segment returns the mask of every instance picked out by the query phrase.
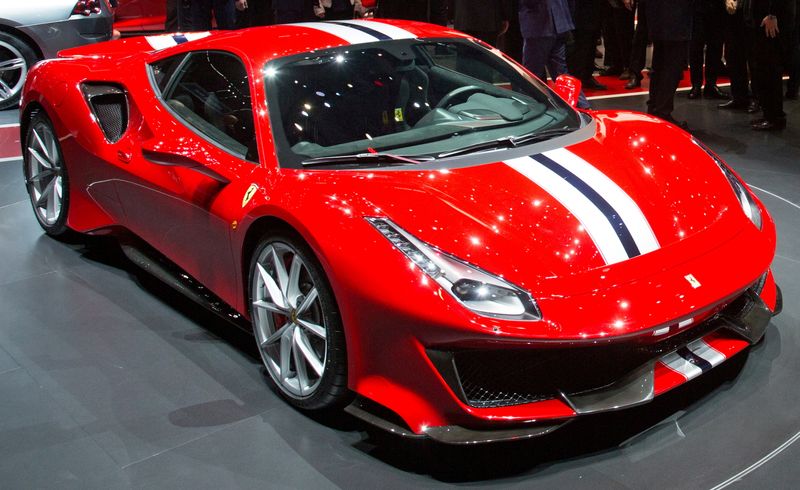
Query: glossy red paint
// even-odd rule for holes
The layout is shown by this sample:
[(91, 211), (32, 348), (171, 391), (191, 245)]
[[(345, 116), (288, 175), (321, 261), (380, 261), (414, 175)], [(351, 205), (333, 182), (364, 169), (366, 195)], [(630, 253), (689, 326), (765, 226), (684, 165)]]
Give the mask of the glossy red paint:
[[(561, 399), (496, 408), (475, 408), (460, 400), (428, 357), (426, 349), (488, 348), (507, 349), (614, 343), (650, 344), (659, 340), (656, 333), (668, 327), (670, 337), (678, 332), (677, 323), (690, 320), (696, 326), (751, 286), (769, 269), (776, 245), (775, 224), (756, 197), (764, 222), (760, 230), (747, 218), (721, 170), (688, 134), (651, 116), (621, 111), (590, 112), (594, 133), (567, 148), (600, 170), (629, 195), (648, 220), (661, 248), (609, 266), (575, 216), (544, 190), (493, 156), (480, 164), (443, 169), (302, 170), (283, 168), (276, 161), (261, 69), (268, 60), (324, 47), (347, 45), (342, 38), (299, 26), (276, 26), (214, 35), (158, 51), (143, 38), (132, 38), (62, 53), (63, 59), (41, 62), (29, 75), (22, 102), (22, 120), (34, 105), (41, 106), (53, 121), (69, 166), (73, 202), (67, 224), (79, 232), (94, 233), (121, 226), (137, 234), (247, 317), (246, 269), (250, 259), (246, 246), (248, 230), (265, 217), (285, 223), (301, 235), (317, 255), (331, 283), (345, 325), (351, 390), (396, 412), (417, 434), (432, 426), (455, 425), (478, 428), (573, 417), (576, 412)], [(176, 120), (153, 93), (146, 65), (177, 53), (203, 49), (225, 50), (243, 59), (249, 73), (261, 164), (248, 163), (210, 144)], [(423, 241), (500, 276), (532, 293), (542, 311), (543, 321), (514, 321), (480, 316), (461, 306), (417, 269), (363, 218), (369, 216), (385, 216)], [(120, 83), (127, 91), (130, 105), (130, 128), (118, 143), (108, 144), (90, 112), (78, 85), (87, 81)], [(154, 165), (142, 157), (142, 149), (178, 154), (204, 164), (231, 182), (225, 185), (190, 169)], [(388, 22), (421, 37), (465, 37), (455, 31), (418, 23)], [(655, 370), (657, 395), (687, 381), (661, 366)], [(707, 340), (730, 358), (748, 343), (718, 335)], [(770, 308), (775, 308), (776, 286), (770, 272), (761, 296)], [(243, 197), (251, 185), (258, 186), (254, 197), (243, 206)], [(695, 287), (684, 277), (690, 274), (703, 286)]]
[(114, 28), (122, 32), (148, 32), (163, 31), (166, 17), (166, 0), (119, 0), (119, 5), (115, 12), (115, 17)]

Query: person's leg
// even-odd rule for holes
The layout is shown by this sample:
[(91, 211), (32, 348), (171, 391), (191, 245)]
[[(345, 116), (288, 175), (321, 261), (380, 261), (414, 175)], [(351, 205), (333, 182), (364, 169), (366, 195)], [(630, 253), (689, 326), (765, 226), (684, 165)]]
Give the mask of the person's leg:
[(782, 77), (781, 47), (779, 38), (768, 39), (762, 32), (756, 38), (757, 71), (758, 75), (759, 99), (763, 111), (764, 119), (774, 123), (781, 122), (785, 123), (786, 116), (783, 110)]
[(692, 86), (692, 90), (689, 97), (696, 97), (700, 95), (700, 90), (703, 84), (704, 51), (706, 44), (706, 23), (707, 13), (701, 10), (695, 9), (694, 15), (692, 21), (692, 33), (689, 50), (689, 55), (690, 77)]
[(729, 15), (720, 9), (713, 9), (707, 17), (705, 68), (705, 96), (713, 95), (717, 98), (720, 94), (716, 87), (721, 66), (725, 24), (725, 20), (724, 16)]
[(637, 8), (637, 23), (632, 44), (629, 66), (631, 72), (636, 78), (641, 79), (643, 70), (646, 62), (646, 52), (648, 41), (647, 25), (644, 2), (640, 1)]
[(614, 8), (614, 14), (615, 28), (620, 55), (620, 63), (623, 68), (628, 68), (631, 57), (631, 53), (634, 34), (634, 12), (624, 7)]
[(191, 15), (191, 21), (190, 30), (210, 30), (212, 25), (211, 19), (212, 17), (212, 0), (192, 0), (190, 9)]
[(165, 30), (167, 32), (175, 32), (179, 31), (178, 12), (178, 0), (166, 0), (166, 7)]
[(537, 38), (525, 38), (523, 48), (523, 64), (528, 70), (544, 82), (547, 81), (545, 68), (552, 48), (556, 41), (555, 37), (539, 37)]
[(748, 100), (747, 42), (747, 33), (742, 12), (738, 11), (733, 15), (727, 15), (725, 30), (725, 49), (728, 72), (731, 82), (731, 91), (732, 103), (724, 108), (745, 108)]
[(214, 15), (218, 29), (227, 30), (231, 30), (236, 28), (236, 11), (234, 3), (234, 0), (213, 0)]

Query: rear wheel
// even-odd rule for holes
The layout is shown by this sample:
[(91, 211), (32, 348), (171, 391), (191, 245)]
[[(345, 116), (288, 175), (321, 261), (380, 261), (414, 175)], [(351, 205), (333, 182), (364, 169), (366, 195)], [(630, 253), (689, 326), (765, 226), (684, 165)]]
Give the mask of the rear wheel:
[(250, 268), (250, 307), (255, 337), (267, 372), (285, 398), (297, 407), (305, 409), (323, 409), (339, 404), (348, 396), (345, 341), (340, 316), (330, 287), (322, 269), (313, 253), (301, 239), (291, 234), (282, 234), (263, 239), (254, 253)]
[(0, 32), (0, 110), (18, 105), (24, 83), (29, 69), (38, 59), (33, 49), (25, 42), (11, 34), (4, 32)]
[(60, 238), (70, 232), (66, 224), (69, 205), (69, 190), (67, 169), (63, 157), (60, 146), (51, 122), (44, 112), (38, 111), (32, 116), (25, 138), (25, 145), (23, 159), (23, 170), (27, 188), (36, 217), (40, 225), (48, 235)]

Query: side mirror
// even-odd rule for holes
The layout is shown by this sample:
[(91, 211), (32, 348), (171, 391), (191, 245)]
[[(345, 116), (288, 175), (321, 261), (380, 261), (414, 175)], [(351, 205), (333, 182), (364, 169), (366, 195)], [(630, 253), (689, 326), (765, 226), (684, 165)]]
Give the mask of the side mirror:
[(554, 91), (569, 103), (573, 107), (577, 107), (582, 86), (580, 80), (570, 75), (561, 75), (556, 78)]

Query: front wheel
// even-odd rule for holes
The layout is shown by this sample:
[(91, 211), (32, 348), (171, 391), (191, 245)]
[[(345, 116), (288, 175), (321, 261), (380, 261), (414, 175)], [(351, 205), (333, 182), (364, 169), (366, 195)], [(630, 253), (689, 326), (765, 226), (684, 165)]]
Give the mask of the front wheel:
[(59, 142), (51, 121), (43, 111), (37, 111), (31, 118), (25, 138), (25, 145), (23, 159), (23, 169), (27, 190), (37, 219), (40, 225), (48, 235), (59, 238), (63, 237), (69, 233), (67, 221), (70, 199), (68, 174)]
[(250, 308), (255, 336), (263, 362), (270, 377), (285, 398), (297, 407), (305, 409), (323, 409), (339, 404), (348, 396), (346, 349), (341, 319), (330, 287), (322, 269), (309, 247), (297, 236), (287, 233), (263, 239), (255, 251), (250, 267)]

